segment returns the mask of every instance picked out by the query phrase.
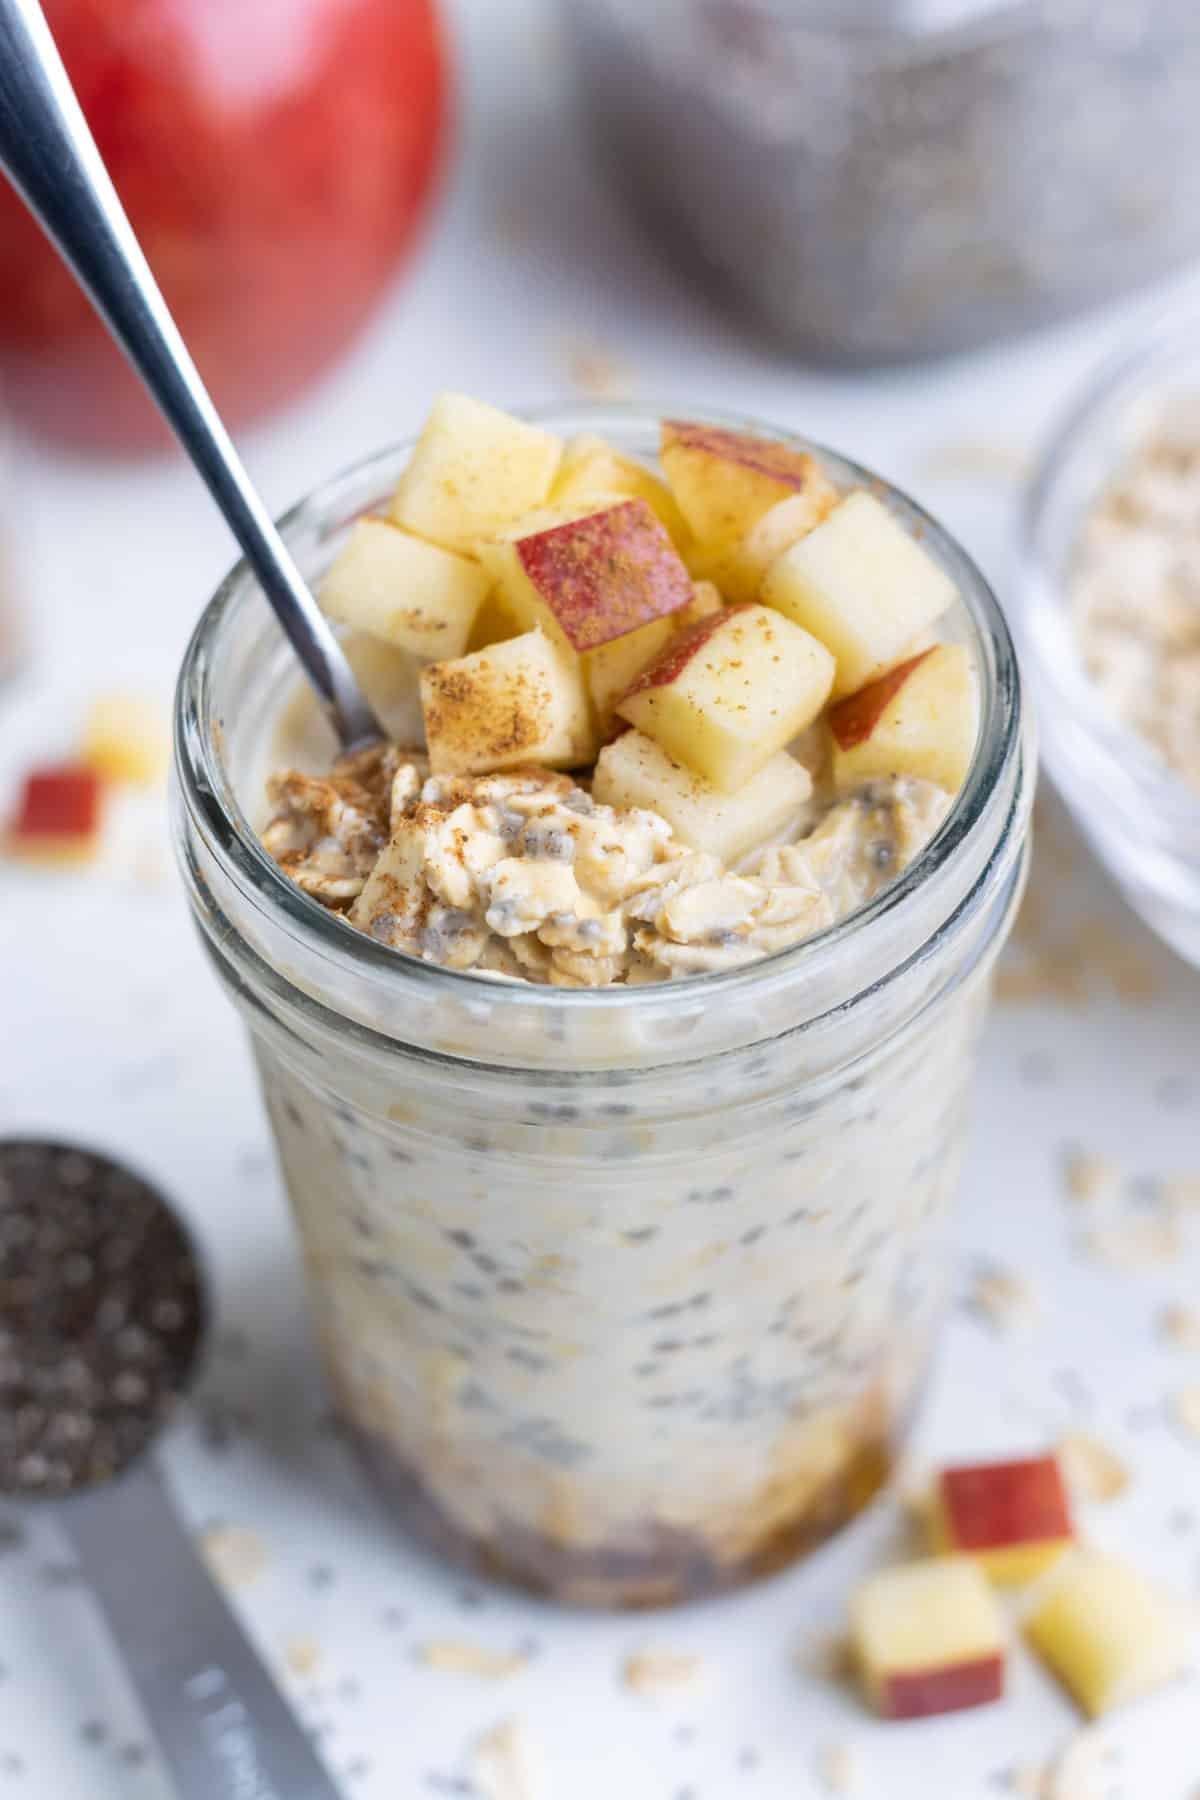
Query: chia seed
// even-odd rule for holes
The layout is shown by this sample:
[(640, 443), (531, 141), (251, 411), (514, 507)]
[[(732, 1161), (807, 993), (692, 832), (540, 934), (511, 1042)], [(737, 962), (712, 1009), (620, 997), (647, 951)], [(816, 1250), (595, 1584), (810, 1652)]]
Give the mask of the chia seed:
[(22, 1495), (67, 1493), (106, 1480), (139, 1454), (160, 1427), (187, 1381), (204, 1324), (204, 1299), (188, 1238), (154, 1189), (119, 1165), (92, 1153), (39, 1142), (11, 1140), (0, 1143), (0, 1315), (4, 1322), (0, 1363), (0, 1491)]

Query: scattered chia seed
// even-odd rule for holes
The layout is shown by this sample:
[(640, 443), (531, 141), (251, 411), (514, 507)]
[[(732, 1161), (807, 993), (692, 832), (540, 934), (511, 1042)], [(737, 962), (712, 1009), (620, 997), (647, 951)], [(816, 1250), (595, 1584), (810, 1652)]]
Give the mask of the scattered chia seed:
[(133, 1173), (95, 1153), (41, 1142), (8, 1140), (0, 1148), (0, 1491), (29, 1496), (67, 1493), (106, 1479), (138, 1455), (160, 1427), (189, 1376), (204, 1322), (204, 1304), (197, 1267), (186, 1235), (157, 1193)]

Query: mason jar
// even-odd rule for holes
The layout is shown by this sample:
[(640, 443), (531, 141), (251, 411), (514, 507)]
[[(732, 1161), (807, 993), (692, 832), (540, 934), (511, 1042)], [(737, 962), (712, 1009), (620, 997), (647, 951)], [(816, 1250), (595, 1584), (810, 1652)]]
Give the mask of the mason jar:
[[(993, 962), (1010, 926), (1025, 867), (1033, 760), (1010, 635), (983, 578), (953, 541), (913, 504), (843, 458), (794, 437), (842, 482), (871, 484), (951, 574), (962, 596), (947, 630), (971, 647), (979, 673), (981, 724), (973, 766), (945, 824), (912, 866), (862, 910), (796, 948), (728, 972), (648, 986), (572, 990), (493, 979), (421, 962), (379, 944), (295, 888), (260, 846), (265, 780), (299, 676), (249, 572), (237, 566), (206, 609), (185, 658), (177, 695), (176, 833), (191, 905), (213, 964), (248, 1026), (306, 1263), (313, 1318), (341, 1418), (404, 1525), (460, 1561), (568, 1602), (610, 1606), (662, 1605), (737, 1584), (793, 1560), (856, 1514), (883, 1484), (926, 1381), (950, 1271), (952, 1206), (965, 1138), (968, 1095)], [(384, 504), (407, 458), (402, 447), (364, 461), (291, 511), (283, 530), (307, 577), (319, 579), (357, 515)], [(588, 407), (539, 420), (555, 431), (598, 431), (627, 453), (653, 458), (658, 420), (642, 413)], [(723, 418), (718, 422), (783, 437), (770, 427)]]

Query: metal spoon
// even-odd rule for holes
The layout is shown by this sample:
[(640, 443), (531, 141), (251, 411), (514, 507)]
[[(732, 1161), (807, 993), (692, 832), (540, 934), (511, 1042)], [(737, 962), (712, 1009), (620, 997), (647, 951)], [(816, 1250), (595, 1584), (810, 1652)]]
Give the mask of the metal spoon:
[(345, 656), (254, 489), (169, 312), (109, 178), (37, 0), (0, 0), (0, 164), (70, 267), (140, 377), (216, 500), (347, 750), (382, 737), (384, 733)]
[[(181, 1800), (341, 1800), (338, 1791), (222, 1596), (177, 1515), (148, 1448), (190, 1377), (204, 1330), (203, 1287), (191, 1244), (162, 1195), (129, 1170), (92, 1151), (34, 1140), (0, 1140), (0, 1229), (0, 1289), (11, 1296), (5, 1311), (7, 1359), (0, 1385), (0, 1407), (11, 1422), (0, 1444), (0, 1493), (24, 1500), (49, 1499), (57, 1522), (72, 1543), (132, 1681)], [(142, 1411), (121, 1383), (142, 1381)]]

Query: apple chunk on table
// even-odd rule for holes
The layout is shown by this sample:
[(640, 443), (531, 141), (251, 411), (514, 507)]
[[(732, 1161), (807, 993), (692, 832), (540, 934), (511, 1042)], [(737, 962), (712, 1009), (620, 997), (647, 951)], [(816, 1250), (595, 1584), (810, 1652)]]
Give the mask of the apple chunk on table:
[(479, 563), (416, 537), (379, 519), (360, 519), (320, 585), (320, 603), (326, 615), (425, 659), (456, 657), (465, 651), (480, 609), (491, 585), (491, 578)]
[(823, 642), (838, 661), (833, 694), (839, 697), (861, 688), (897, 661), (911, 643), (953, 604), (958, 595), (953, 581), (878, 499), (862, 490), (845, 496), (817, 526), (786, 550), (766, 571), (760, 597)]
[(734, 551), (763, 515), (779, 502), (800, 495), (816, 510), (835, 492), (815, 457), (786, 443), (727, 428), (686, 421), (667, 420), (662, 423), (660, 457), (671, 488), (687, 524), (706, 557), (721, 557)]
[(479, 546), (480, 558), (496, 580), (501, 598), (521, 628), (539, 625), (565, 647), (582, 656), (683, 608), (693, 599), (693, 582), (668, 535), (644, 500), (633, 499), (609, 503), (557, 522), (532, 521)]
[(1074, 1531), (1065, 1485), (1055, 1456), (1042, 1457), (955, 1467), (943, 1470), (934, 1489), (933, 1530), (939, 1546), (971, 1556), (992, 1581), (1003, 1586), (1024, 1583), (1042, 1573), (1074, 1542)]
[(538, 628), (460, 658), (427, 665), (420, 674), (421, 697), (430, 767), (436, 773), (488, 773), (531, 764), (568, 769), (591, 761), (596, 749), (589, 708), (577, 662)]
[(548, 432), (465, 395), (445, 393), (436, 400), (394, 494), (390, 515), (397, 526), (447, 548), (465, 550), (546, 502), (561, 457), (562, 441)]
[(728, 795), (669, 757), (653, 740), (631, 729), (603, 749), (597, 761), (592, 787), (594, 799), (618, 809), (637, 808), (658, 813), (685, 843), (695, 849), (706, 850), (729, 864), (793, 826), (812, 794), (812, 780), (807, 770), (787, 752), (780, 752), (734, 795)]
[(969, 1560), (954, 1558), (884, 1569), (863, 1579), (853, 1594), (851, 1606), (852, 1637), (856, 1659), (868, 1693), (878, 1713), (890, 1719), (916, 1718), (974, 1707), (1002, 1697), (1005, 1674), (1005, 1642), (999, 1609), (984, 1577)]
[(1053, 1568), (1037, 1591), (1023, 1629), (1032, 1647), (1075, 1697), (1084, 1710), (1094, 1718), (1183, 1674), (1191, 1659), (1193, 1626), (1184, 1607), (1152, 1585), (1140, 1572), (1121, 1558), (1092, 1549), (1079, 1549)]
[(820, 713), (830, 690), (834, 671), (833, 657), (814, 637), (767, 608), (750, 604), (713, 613), (675, 641), (639, 677), (617, 706), (618, 712), (675, 758), (725, 792), (736, 792)]
[(102, 823), (104, 789), (102, 779), (96, 768), (81, 764), (63, 764), (34, 768), (24, 779), (15, 816), (3, 841), (10, 856), (29, 862), (49, 864), (81, 863), (89, 859), (97, 847)]
[(833, 774), (836, 787), (843, 792), (879, 776), (906, 776), (928, 780), (953, 793), (961, 786), (971, 763), (978, 731), (978, 697), (970, 657), (963, 646), (942, 644), (910, 658), (830, 709), (828, 718), (833, 744)]

